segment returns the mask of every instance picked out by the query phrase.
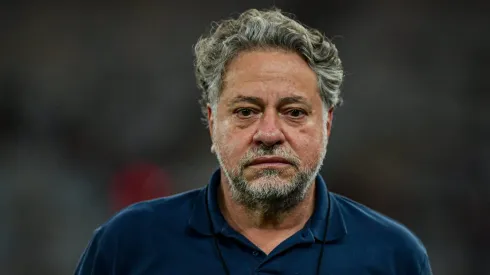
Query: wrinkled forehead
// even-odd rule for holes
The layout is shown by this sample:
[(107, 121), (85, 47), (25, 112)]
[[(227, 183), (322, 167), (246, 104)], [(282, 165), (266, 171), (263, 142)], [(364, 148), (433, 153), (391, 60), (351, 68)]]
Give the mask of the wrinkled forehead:
[(311, 101), (320, 100), (317, 78), (315, 74), (304, 60), (299, 55), (289, 52), (254, 51), (243, 53), (235, 58), (229, 65), (224, 76), (223, 87), (221, 97), (226, 101), (235, 102), (246, 97), (252, 97), (259, 98), (265, 102), (290, 100), (294, 99), (306, 101)]

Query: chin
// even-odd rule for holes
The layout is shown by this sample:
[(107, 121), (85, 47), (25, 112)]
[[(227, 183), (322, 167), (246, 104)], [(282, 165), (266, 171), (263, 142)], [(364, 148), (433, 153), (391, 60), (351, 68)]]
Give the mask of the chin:
[(264, 180), (277, 180), (290, 181), (296, 176), (297, 172), (295, 168), (291, 166), (285, 167), (249, 167), (245, 169), (243, 174), (244, 178), (248, 181), (253, 181), (261, 179)]
[(291, 177), (282, 177), (278, 175), (267, 175), (263, 176), (256, 176), (255, 178), (248, 180), (247, 178), (247, 181), (249, 185), (252, 189), (273, 190), (274, 189), (281, 190), (285, 188), (288, 189), (293, 185), (293, 178)]

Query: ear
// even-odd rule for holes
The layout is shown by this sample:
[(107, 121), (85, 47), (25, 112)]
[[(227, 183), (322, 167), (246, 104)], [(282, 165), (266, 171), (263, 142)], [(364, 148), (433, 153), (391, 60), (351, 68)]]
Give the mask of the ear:
[(210, 105), (211, 104), (207, 104), (207, 118), (208, 126), (211, 138), (212, 138), (212, 131), (214, 122), (213, 115), (213, 110)]
[[(213, 113), (212, 113), (213, 111), (210, 105), (208, 103), (207, 105), (207, 119), (208, 125), (211, 141), (213, 141), (213, 124), (214, 124)], [(213, 142), (210, 149), (213, 154), (215, 153), (215, 148)]]
[(327, 133), (328, 137), (330, 137), (332, 125), (333, 119), (333, 113), (334, 109), (332, 106), (328, 111), (327, 126), (326, 124), (327, 128)]

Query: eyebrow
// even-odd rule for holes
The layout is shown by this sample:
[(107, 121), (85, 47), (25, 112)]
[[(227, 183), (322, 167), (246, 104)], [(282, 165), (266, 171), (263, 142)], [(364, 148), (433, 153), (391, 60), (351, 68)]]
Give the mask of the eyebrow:
[(292, 97), (287, 97), (281, 98), (278, 104), (278, 106), (284, 106), (284, 105), (296, 103), (306, 105), (310, 110), (312, 107), (312, 106), (304, 97), (298, 96), (290, 96)]
[(230, 106), (240, 103), (244, 103), (244, 102), (253, 104), (261, 106), (264, 106), (265, 104), (265, 103), (262, 99), (258, 97), (246, 96), (238, 96), (234, 98), (227, 104)]
[[(249, 103), (260, 106), (264, 106), (265, 104), (264, 100), (258, 97), (248, 96), (238, 96), (234, 98), (228, 103), (228, 106), (232, 106), (239, 103), (245, 103), (243, 102)], [(312, 106), (304, 97), (298, 96), (291, 96), (289, 97), (285, 97), (280, 99), (277, 105), (278, 106), (280, 107), (289, 104), (297, 103), (306, 105), (311, 110)]]

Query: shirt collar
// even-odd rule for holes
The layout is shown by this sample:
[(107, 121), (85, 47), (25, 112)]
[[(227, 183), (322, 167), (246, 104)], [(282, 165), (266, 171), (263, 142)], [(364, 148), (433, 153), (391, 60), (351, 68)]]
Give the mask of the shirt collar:
[[(210, 236), (221, 232), (227, 224), (218, 206), (218, 190), (220, 183), (221, 174), (218, 168), (213, 174), (208, 184), (201, 189), (195, 200), (193, 208), (189, 222), (189, 226), (201, 234)], [(213, 231), (211, 231), (210, 217), (213, 225)]]
[[(307, 225), (317, 240), (322, 241), (332, 241), (343, 237), (347, 232), (345, 222), (334, 195), (328, 191), (326, 184), (321, 176), (317, 174), (316, 179), (316, 191), (315, 210)], [(204, 235), (210, 235), (219, 233), (226, 229), (228, 225), (222, 215), (218, 205), (217, 197), (221, 174), (219, 168), (213, 174), (207, 186), (202, 188), (195, 200), (193, 209), (189, 221), (189, 226), (198, 232)], [(330, 206), (331, 210), (327, 235), (325, 240), (323, 238), (325, 228), (328, 209), (328, 201), (331, 200)], [(212, 232), (208, 212), (208, 208), (214, 230)]]
[[(336, 240), (341, 238), (347, 234), (347, 229), (341, 210), (339, 209), (339, 205), (334, 194), (329, 192), (326, 184), (321, 175), (316, 175), (316, 186), (315, 211), (307, 224), (317, 240), (327, 242)], [(329, 203), (330, 199), (330, 216), (329, 218), (327, 235), (325, 239), (323, 239), (327, 222), (326, 218), (327, 218)]]

